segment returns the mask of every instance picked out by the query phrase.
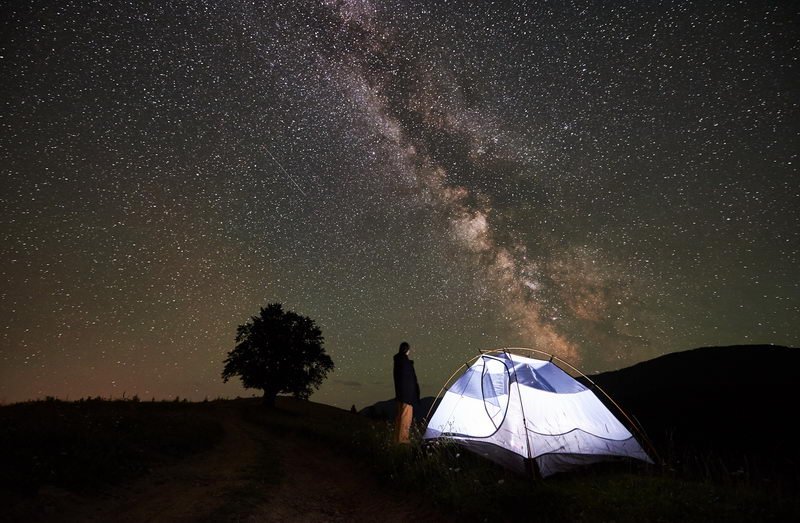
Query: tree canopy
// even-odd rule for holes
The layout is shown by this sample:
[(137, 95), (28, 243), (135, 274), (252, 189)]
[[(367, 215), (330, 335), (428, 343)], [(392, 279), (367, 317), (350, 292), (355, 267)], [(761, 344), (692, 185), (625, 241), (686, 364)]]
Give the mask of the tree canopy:
[(318, 388), (334, 366), (332, 359), (326, 354), (323, 345), (324, 339), (320, 330), (311, 318), (283, 309), (282, 303), (273, 303), (261, 308), (260, 312), (246, 323), (238, 326), (235, 341), (236, 345), (224, 361), (222, 376), (224, 382), (238, 375), (244, 387), (263, 390), (265, 403), (273, 405), (277, 394), (291, 394), (296, 398), (306, 399)]

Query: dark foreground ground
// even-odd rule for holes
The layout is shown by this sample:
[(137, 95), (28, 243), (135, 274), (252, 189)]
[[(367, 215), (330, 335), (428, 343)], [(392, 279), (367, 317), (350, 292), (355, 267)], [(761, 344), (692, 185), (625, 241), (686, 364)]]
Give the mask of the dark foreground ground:
[(625, 464), (601, 467), (538, 482), (519, 477), (450, 446), (397, 448), (390, 444), (389, 425), (325, 405), (280, 398), (277, 409), (269, 410), (252, 399), (197, 403), (157, 403), (128, 401), (40, 402), (0, 407), (0, 438), (3, 467), (0, 471), (0, 521), (17, 522), (251, 522), (550, 521), (682, 522), (687, 521), (800, 521), (800, 507), (793, 484), (779, 481), (768, 484), (748, 478), (746, 473), (709, 475), (700, 470), (688, 475), (673, 468)]
[[(137, 457), (148, 464), (143, 471), (131, 471), (132, 464), (123, 456), (99, 456), (111, 450), (94, 449), (84, 454), (91, 459), (108, 459), (111, 463), (95, 473), (106, 476), (102, 482), (81, 475), (78, 469), (92, 464), (82, 463), (72, 443), (56, 452), (56, 459), (65, 458), (42, 478), (25, 478), (27, 485), (18, 485), (14, 477), (5, 477), (0, 521), (39, 522), (179, 522), (251, 521), (255, 522), (420, 521), (449, 521), (449, 516), (413, 499), (402, 499), (378, 483), (372, 470), (342, 454), (335, 444), (269, 424), (258, 401), (241, 400), (194, 404), (161, 405), (157, 404), (115, 405), (121, 411), (114, 415), (117, 426), (126, 425), (126, 410), (152, 410), (146, 414), (136, 413), (140, 424), (159, 423), (188, 412), (192, 418), (180, 420), (196, 433), (180, 434), (196, 447), (187, 452), (170, 453), (169, 449), (145, 449)], [(287, 399), (281, 416), (295, 416), (305, 406)], [(74, 405), (52, 403), (39, 410), (68, 409)], [(83, 408), (88, 412), (96, 408), (113, 409), (113, 405), (90, 405)], [(168, 429), (166, 434), (148, 434), (168, 439), (174, 436)], [(114, 427), (99, 426), (101, 433)], [(100, 416), (87, 413), (87, 417), (95, 419)], [(319, 411), (328, 411), (326, 406), (318, 406)], [(123, 470), (112, 470), (115, 464)], [(350, 414), (333, 409), (345, 416)]]

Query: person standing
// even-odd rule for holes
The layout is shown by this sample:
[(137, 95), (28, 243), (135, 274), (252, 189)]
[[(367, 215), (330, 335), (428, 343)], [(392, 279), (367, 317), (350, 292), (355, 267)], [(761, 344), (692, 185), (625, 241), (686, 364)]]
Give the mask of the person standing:
[(395, 442), (401, 444), (408, 444), (410, 427), (413, 416), (413, 405), (419, 402), (420, 396), (420, 391), (414, 367), (414, 362), (408, 358), (411, 350), (409, 343), (404, 341), (400, 345), (398, 353), (394, 357), (393, 373), (395, 389), (396, 410), (395, 429)]

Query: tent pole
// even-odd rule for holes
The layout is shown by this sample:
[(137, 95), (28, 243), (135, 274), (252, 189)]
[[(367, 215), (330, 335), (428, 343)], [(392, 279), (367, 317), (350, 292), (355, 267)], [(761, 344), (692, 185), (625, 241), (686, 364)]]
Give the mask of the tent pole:
[(514, 374), (514, 382), (516, 383), (522, 416), (524, 435), (526, 441), (527, 457), (525, 461), (525, 466), (527, 474), (532, 481), (538, 479), (538, 468), (533, 460), (530, 439), (528, 433), (527, 422), (524, 410), (524, 403), (522, 399), (518, 380), (516, 370), (510, 355), (507, 351), (503, 350), (503, 352), (511, 363)]
[(581, 371), (560, 358), (555, 358), (568, 366), (588, 381), (594, 388), (602, 393), (624, 417), (632, 428), (634, 428), (649, 448), (653, 455), (662, 465), (665, 463), (660, 456), (652, 443), (647, 436), (640, 424), (632, 419), (622, 407), (601, 387), (593, 381)]
[(593, 381), (580, 370), (566, 361), (552, 354), (535, 349), (519, 347), (511, 348), (495, 349), (495, 351), (507, 353), (508, 350), (519, 350), (542, 354), (550, 357), (550, 363), (554, 360), (563, 364), (581, 376), (597, 390), (601, 392), (627, 421), (630, 427), (635, 430), (652, 453), (654, 458), (663, 465), (665, 463), (656, 450), (655, 447), (647, 436), (640, 424), (634, 421), (620, 405), (601, 387)]
[(472, 358), (468, 361), (460, 366), (456, 371), (451, 374), (442, 387), (432, 403), (426, 415), (425, 420), (426, 424), (429, 419), (432, 411), (436, 405), (439, 399), (444, 391), (453, 379), (460, 371), (466, 367), (468, 368), (480, 355)]

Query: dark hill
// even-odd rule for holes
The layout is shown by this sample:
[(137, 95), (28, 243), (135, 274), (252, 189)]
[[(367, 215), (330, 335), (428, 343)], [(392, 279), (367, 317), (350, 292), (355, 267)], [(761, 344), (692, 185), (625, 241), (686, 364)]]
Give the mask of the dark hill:
[(734, 471), (740, 468), (780, 468), (790, 473), (800, 465), (800, 451), (796, 444), (797, 436), (792, 428), (800, 397), (796, 387), (797, 368), (800, 361), (800, 349), (767, 345), (707, 347), (669, 354), (622, 369), (593, 375), (589, 378), (604, 390), (632, 417), (640, 423), (663, 457), (705, 456), (719, 459)]

